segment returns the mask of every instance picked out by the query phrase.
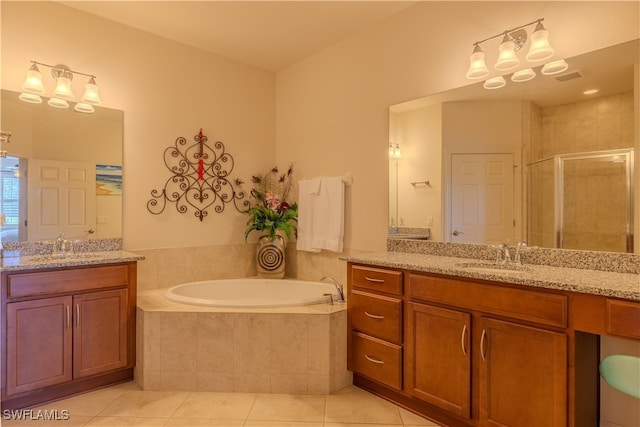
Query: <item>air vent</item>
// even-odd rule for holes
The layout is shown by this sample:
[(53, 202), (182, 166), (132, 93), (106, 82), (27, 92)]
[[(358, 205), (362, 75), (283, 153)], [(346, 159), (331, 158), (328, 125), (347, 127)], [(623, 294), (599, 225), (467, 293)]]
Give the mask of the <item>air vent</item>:
[(555, 77), (556, 80), (562, 82), (579, 78), (581, 78), (584, 76), (580, 70), (576, 70), (569, 73), (566, 73)]

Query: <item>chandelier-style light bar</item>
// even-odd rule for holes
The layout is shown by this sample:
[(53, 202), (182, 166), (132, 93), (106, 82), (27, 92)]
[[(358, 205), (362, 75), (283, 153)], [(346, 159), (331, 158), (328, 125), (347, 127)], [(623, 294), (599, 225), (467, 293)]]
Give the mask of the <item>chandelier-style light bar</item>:
[[(474, 43), (474, 48), (470, 58), (470, 62), (466, 77), (471, 80), (487, 78), (490, 73), (485, 61), (485, 55), (480, 46), (484, 42), (503, 36), (498, 49), (498, 57), (494, 67), (497, 71), (502, 72), (514, 70), (520, 66), (520, 60), (516, 53), (524, 46), (528, 39), (530, 40), (530, 47), (525, 59), (529, 62), (539, 62), (544, 61), (552, 57), (555, 51), (551, 46), (548, 39), (549, 34), (542, 24), (544, 18), (540, 18), (535, 21), (516, 27)], [(542, 72), (545, 75), (556, 74), (566, 70), (568, 66), (564, 60), (559, 60), (544, 65)], [(514, 72), (510, 79), (514, 82), (523, 82), (535, 78), (536, 74), (532, 67)], [(502, 75), (485, 81), (484, 87), (488, 89), (496, 89), (504, 86), (507, 82)], [(533, 33), (529, 37), (525, 28), (536, 23)]]
[(71, 86), (74, 75), (81, 75), (89, 77), (88, 81), (85, 85), (83, 96), (76, 103), (74, 107), (75, 111), (86, 113), (94, 113), (94, 105), (100, 105), (99, 89), (96, 83), (96, 76), (72, 70), (64, 65), (57, 65), (53, 66), (35, 61), (31, 61), (32, 65), (29, 69), (19, 97), (22, 101), (33, 103), (42, 103), (41, 95), (46, 93), (38, 65), (45, 67), (51, 68), (51, 74), (56, 82), (56, 86), (47, 103), (51, 106), (57, 108), (69, 108), (69, 101), (75, 101), (75, 96)]

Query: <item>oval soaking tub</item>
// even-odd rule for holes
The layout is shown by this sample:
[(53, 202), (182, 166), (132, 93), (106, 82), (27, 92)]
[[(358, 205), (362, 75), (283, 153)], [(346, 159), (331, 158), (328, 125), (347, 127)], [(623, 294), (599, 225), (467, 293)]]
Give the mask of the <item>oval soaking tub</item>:
[(210, 280), (184, 283), (168, 289), (165, 294), (168, 299), (179, 303), (217, 307), (282, 307), (310, 305), (328, 302), (328, 293), (336, 295), (337, 291), (334, 285), (327, 283), (288, 279), (270, 279), (249, 278), (239, 279)]

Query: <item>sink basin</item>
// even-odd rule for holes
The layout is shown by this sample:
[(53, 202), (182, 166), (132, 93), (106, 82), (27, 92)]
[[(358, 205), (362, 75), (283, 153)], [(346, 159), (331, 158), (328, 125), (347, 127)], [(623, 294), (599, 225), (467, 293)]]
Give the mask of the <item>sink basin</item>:
[(491, 263), (471, 262), (469, 263), (460, 263), (456, 264), (456, 267), (461, 268), (465, 270), (472, 271), (489, 273), (494, 274), (506, 274), (521, 273), (531, 271), (531, 268), (526, 266), (514, 264), (497, 264)]

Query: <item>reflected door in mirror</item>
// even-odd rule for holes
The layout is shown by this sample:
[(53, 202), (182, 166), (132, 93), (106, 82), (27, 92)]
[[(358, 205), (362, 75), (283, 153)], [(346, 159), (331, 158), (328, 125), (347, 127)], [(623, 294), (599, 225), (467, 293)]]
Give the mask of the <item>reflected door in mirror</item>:
[(514, 180), (513, 171), (514, 167), (513, 154), (452, 154), (452, 173), (451, 242), (482, 243), (486, 244), (514, 242)]

